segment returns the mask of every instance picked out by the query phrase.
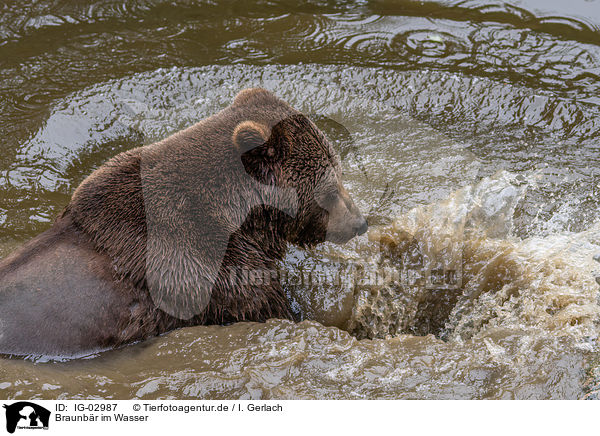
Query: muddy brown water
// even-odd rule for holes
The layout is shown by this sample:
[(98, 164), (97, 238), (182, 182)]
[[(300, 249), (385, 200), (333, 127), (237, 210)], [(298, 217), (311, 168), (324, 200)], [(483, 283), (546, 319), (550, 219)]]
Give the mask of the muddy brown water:
[(348, 189), (371, 222), (371, 231), (342, 247), (325, 244), (309, 252), (292, 248), (281, 265), (289, 298), (303, 321), (297, 324), (279, 320), (223, 326), (203, 326), (175, 331), (139, 344), (66, 361), (36, 357), (0, 359), (0, 398), (475, 398), (591, 398), (598, 386), (599, 287), (593, 279), (600, 267), (591, 257), (600, 251), (600, 1), (430, 2), (363, 1), (351, 2), (202, 2), (147, 0), (121, 2), (93, 1), (4, 2), (0, 9), (0, 257), (47, 228), (85, 176), (119, 151), (156, 141), (227, 106), (241, 88), (260, 85), (270, 89), (313, 118), (337, 146), (342, 158)]

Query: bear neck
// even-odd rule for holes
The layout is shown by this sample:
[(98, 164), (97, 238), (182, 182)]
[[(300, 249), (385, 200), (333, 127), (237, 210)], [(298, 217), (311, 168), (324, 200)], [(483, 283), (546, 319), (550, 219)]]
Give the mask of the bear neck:
[[(239, 230), (234, 234), (239, 235), (256, 250), (261, 253), (265, 263), (270, 265), (283, 259), (286, 253), (288, 245), (286, 236), (288, 224), (284, 213), (269, 206), (262, 205), (252, 210), (249, 214)], [(235, 242), (235, 238), (232, 238), (231, 245)]]
[[(142, 149), (138, 148), (117, 155), (89, 176), (76, 190), (71, 201), (63, 213), (63, 217), (69, 217), (77, 228), (89, 237), (98, 250), (104, 252), (110, 257), (115, 271), (119, 277), (128, 277), (136, 286), (144, 286), (146, 278), (147, 246), (147, 222), (141, 176)], [(289, 221), (285, 213), (269, 206), (262, 205), (254, 208), (237, 231), (233, 233), (228, 245), (228, 250), (251, 249), (258, 256), (253, 256), (252, 267), (259, 268), (273, 268), (285, 255), (287, 248), (286, 234), (288, 233)]]

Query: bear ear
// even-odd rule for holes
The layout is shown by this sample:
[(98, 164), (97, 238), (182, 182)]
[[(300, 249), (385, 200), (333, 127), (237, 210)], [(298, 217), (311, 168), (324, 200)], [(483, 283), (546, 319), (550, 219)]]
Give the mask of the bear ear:
[(273, 94), (269, 91), (265, 89), (261, 88), (248, 88), (239, 92), (234, 99), (233, 104), (234, 106), (238, 105), (242, 105), (249, 102), (251, 100), (258, 97), (265, 97), (270, 98), (268, 97), (274, 98)]
[(253, 121), (243, 121), (236, 126), (232, 136), (232, 140), (239, 153), (242, 154), (253, 149), (261, 146), (267, 142), (270, 136), (270, 131), (266, 125)]

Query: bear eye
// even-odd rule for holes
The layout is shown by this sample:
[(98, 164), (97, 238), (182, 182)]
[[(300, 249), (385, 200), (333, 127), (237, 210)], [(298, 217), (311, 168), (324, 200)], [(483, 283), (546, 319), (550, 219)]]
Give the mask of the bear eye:
[(330, 191), (326, 194), (325, 199), (326, 203), (329, 204), (333, 203), (337, 200), (338, 196), (338, 194), (337, 190), (333, 190), (335, 191)]

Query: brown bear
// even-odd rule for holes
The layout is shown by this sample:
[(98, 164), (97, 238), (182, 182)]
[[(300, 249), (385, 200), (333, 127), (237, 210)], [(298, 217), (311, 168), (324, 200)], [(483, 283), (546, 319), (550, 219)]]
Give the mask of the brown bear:
[(326, 137), (308, 118), (266, 90), (257, 88), (241, 91), (227, 109), (157, 143), (130, 150), (114, 157), (83, 181), (55, 225), (0, 262), (0, 354), (75, 355), (122, 345), (184, 326), (266, 320), (270, 318), (294, 318), (276, 272), (289, 242), (306, 247), (326, 240), (342, 243), (367, 230), (367, 222), (342, 186), (340, 160)]

